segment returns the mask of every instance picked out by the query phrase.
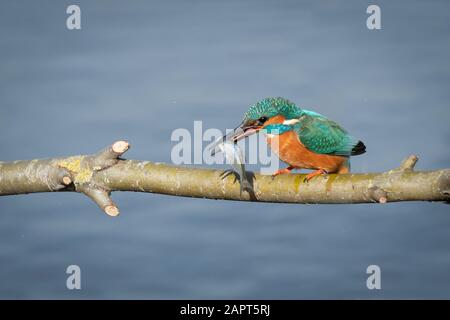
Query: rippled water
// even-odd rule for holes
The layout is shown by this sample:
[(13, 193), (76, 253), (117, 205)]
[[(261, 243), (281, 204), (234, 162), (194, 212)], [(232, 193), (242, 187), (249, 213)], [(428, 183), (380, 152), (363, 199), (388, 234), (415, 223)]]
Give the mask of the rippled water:
[[(266, 96), (283, 96), (333, 118), (366, 143), (369, 152), (353, 159), (353, 172), (381, 171), (396, 167), (403, 158), (412, 153), (419, 154), (418, 170), (449, 167), (450, 34), (449, 3), (445, 1), (377, 1), (382, 11), (382, 31), (370, 31), (365, 27), (367, 1), (131, 1), (81, 1), (82, 31), (68, 31), (65, 27), (67, 1), (4, 1), (0, 3), (0, 155), (2, 161), (93, 152), (119, 138), (127, 138), (133, 145), (126, 157), (170, 162), (171, 132), (178, 127), (192, 128), (193, 120), (203, 120), (204, 127), (229, 128), (235, 126), (248, 106)], [(450, 207), (437, 203), (402, 203), (382, 205), (293, 205), (232, 202), (182, 198), (151, 194), (119, 193), (112, 195), (123, 211), (118, 219), (107, 218), (91, 201), (76, 193), (23, 195), (0, 198), (0, 298), (409, 298), (450, 297)], [(366, 266), (377, 263), (382, 269), (382, 291), (366, 290)], [(78, 264), (82, 271), (82, 290), (76, 292), (65, 289), (67, 265)]]

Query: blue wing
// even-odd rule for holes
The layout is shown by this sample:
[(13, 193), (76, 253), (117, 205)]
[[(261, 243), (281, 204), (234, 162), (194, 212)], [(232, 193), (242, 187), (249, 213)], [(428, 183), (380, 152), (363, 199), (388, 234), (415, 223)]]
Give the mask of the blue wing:
[(294, 128), (300, 140), (305, 147), (314, 152), (322, 154), (326, 154), (346, 156), (360, 154), (365, 152), (365, 147), (363, 143), (346, 132), (340, 125), (333, 121), (328, 119), (324, 116), (313, 111), (303, 110), (303, 114), (299, 117), (299, 122), (294, 125)]

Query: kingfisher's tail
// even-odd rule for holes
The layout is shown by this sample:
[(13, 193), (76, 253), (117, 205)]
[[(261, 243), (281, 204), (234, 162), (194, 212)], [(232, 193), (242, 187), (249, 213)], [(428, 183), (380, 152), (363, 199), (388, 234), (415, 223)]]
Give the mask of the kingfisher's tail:
[(354, 156), (362, 154), (366, 152), (366, 148), (365, 144), (361, 141), (357, 141), (359, 142), (352, 148), (351, 152), (351, 156)]

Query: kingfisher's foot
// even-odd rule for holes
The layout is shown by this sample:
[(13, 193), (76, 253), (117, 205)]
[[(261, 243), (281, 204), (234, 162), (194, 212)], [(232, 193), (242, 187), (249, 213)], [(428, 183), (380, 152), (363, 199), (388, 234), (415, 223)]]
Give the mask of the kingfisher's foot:
[(323, 169), (319, 169), (309, 174), (304, 178), (304, 182), (308, 183), (311, 179), (317, 176), (329, 174), (328, 173), (326, 170)]
[(226, 179), (229, 175), (231, 175), (235, 178), (234, 179), (233, 183), (236, 183), (240, 178), (239, 174), (233, 170), (231, 169), (227, 170), (226, 170), (220, 174), (220, 176), (222, 180)]
[(289, 167), (282, 169), (278, 170), (273, 174), (272, 175), (272, 179), (276, 178), (274, 177), (282, 174), (287, 174), (291, 173), (291, 171), (296, 167), (290, 166)]

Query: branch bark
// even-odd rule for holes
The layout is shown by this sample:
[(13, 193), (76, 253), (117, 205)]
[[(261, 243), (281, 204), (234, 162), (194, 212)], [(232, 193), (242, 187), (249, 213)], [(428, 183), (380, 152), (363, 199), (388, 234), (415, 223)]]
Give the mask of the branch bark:
[(8, 162), (0, 162), (0, 195), (9, 195), (41, 192), (68, 191), (83, 193), (93, 200), (104, 212), (111, 216), (116, 216), (120, 213), (117, 205), (109, 198), (112, 191), (128, 191), (158, 193), (169, 195), (213, 199), (270, 202), (289, 203), (329, 204), (346, 203), (381, 203), (401, 201), (439, 201), (450, 202), (450, 169), (416, 172), (414, 168), (418, 158), (410, 155), (398, 168), (383, 173), (333, 174), (316, 178), (307, 183), (303, 182), (305, 174), (291, 174), (274, 177), (248, 173), (252, 177), (254, 193), (244, 192), (241, 196), (239, 183), (231, 176), (221, 180), (222, 171), (170, 165), (155, 162), (120, 159), (120, 156), (128, 150), (129, 144), (125, 141), (118, 141), (109, 147), (93, 155), (82, 155), (63, 158), (27, 160)]

